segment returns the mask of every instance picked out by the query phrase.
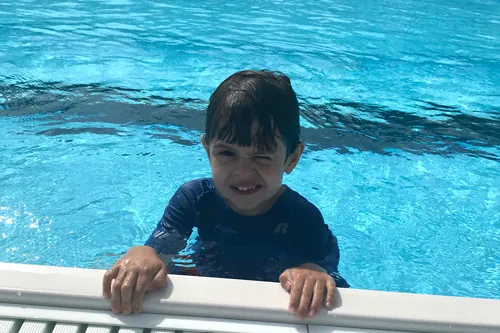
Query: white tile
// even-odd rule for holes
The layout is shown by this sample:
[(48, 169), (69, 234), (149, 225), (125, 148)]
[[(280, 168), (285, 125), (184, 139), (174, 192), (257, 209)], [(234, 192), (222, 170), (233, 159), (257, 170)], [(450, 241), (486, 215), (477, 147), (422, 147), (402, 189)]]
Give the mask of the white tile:
[(0, 319), (0, 333), (17, 333), (22, 323), (23, 322), (19, 320), (7, 319)]
[(143, 329), (139, 328), (129, 328), (121, 327), (120, 329), (119, 327), (118, 333), (143, 333)]
[(308, 325), (308, 332), (311, 333), (408, 333), (408, 332), (380, 330), (363, 329), (349, 328), (342, 328), (338, 327), (326, 326)]
[(51, 333), (52, 327), (53, 329), (54, 324), (50, 322), (32, 321), (24, 321), (19, 331), (19, 333)]
[(56, 323), (52, 333), (77, 333), (81, 332), (80, 329), (82, 329), (82, 325), (77, 324), (61, 323)]
[(112, 333), (112, 327), (110, 326), (99, 326), (89, 325), (86, 330), (85, 333)]

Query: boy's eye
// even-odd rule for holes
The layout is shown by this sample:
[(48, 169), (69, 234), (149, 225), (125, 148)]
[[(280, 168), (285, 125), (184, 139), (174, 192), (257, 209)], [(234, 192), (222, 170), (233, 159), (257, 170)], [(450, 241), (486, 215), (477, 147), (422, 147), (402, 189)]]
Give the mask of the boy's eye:
[(256, 156), (257, 159), (267, 160), (271, 160), (271, 158), (267, 156)]
[(222, 151), (218, 153), (218, 155), (225, 156), (234, 156), (235, 154), (233, 152), (229, 151)]

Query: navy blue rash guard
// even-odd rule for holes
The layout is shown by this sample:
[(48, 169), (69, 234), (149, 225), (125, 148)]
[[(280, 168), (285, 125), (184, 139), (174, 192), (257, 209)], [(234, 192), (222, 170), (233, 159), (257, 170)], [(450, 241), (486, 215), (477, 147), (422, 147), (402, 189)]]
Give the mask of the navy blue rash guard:
[[(338, 274), (339, 249), (336, 237), (330, 231), (317, 207), (293, 190), (287, 187), (269, 211), (264, 214), (256, 216), (243, 216), (233, 211), (226, 203), (216, 189), (211, 178), (192, 180), (181, 186), (171, 199), (157, 227), (145, 244), (155, 249), (158, 254), (173, 255), (173, 259), (169, 266), (169, 274), (186, 274), (213, 277), (279, 282), (279, 277), (284, 270), (307, 263), (314, 263), (324, 268), (334, 279), (338, 287), (349, 287), (349, 283)], [(186, 248), (194, 227), (198, 228), (198, 237)]]

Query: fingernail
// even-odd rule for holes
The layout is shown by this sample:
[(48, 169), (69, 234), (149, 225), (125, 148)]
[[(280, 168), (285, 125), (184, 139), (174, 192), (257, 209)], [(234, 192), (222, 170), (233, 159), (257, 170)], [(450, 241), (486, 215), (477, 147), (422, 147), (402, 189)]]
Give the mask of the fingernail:
[(291, 287), (291, 284), (288, 280), (285, 284), (285, 287), (288, 291)]
[(315, 317), (316, 313), (316, 311), (312, 310), (309, 312), (309, 317)]
[(118, 314), (121, 312), (117, 309), (113, 308), (112, 311), (113, 313)]
[(297, 309), (294, 307), (290, 307), (289, 310), (291, 313), (295, 315), (297, 313)]
[(326, 305), (328, 306), (326, 307), (330, 307), (328, 308), (332, 307), (332, 304), (329, 300)]
[(141, 309), (137, 308), (136, 307), (133, 311), (134, 314), (140, 314), (141, 313)]
[(104, 293), (103, 292), (103, 296), (108, 299), (111, 297), (110, 293), (106, 293), (108, 292)]

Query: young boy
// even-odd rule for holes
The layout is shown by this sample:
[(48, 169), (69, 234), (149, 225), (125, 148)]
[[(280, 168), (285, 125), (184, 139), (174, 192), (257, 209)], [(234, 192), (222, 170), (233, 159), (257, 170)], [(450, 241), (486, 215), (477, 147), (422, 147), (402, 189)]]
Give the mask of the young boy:
[[(110, 299), (113, 313), (140, 313), (145, 292), (164, 287), (166, 283), (167, 267), (158, 255), (174, 256), (168, 268), (169, 274), (193, 274), (205, 276), (281, 282), (282, 287), (290, 293), (289, 310), (299, 318), (314, 317), (321, 306), (332, 307), (336, 287), (349, 287), (348, 283), (338, 274), (339, 250), (336, 238), (327, 227), (319, 210), (303, 197), (282, 183), (284, 173), (290, 174), (299, 161), (304, 149), (304, 143), (300, 141), (299, 104), (288, 77), (280, 73), (265, 71), (241, 71), (224, 80), (211, 96), (206, 117), (206, 133), (201, 138), (212, 168), (212, 178), (194, 180), (182, 185), (172, 197), (160, 222), (144, 246), (132, 247), (105, 275), (103, 282), (103, 294)], [(199, 234), (188, 250), (184, 250), (195, 226)], [(180, 256), (181, 252), (191, 255)]]

